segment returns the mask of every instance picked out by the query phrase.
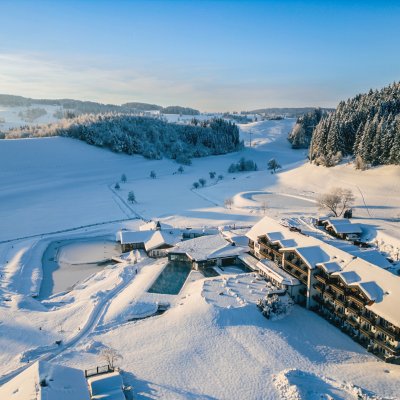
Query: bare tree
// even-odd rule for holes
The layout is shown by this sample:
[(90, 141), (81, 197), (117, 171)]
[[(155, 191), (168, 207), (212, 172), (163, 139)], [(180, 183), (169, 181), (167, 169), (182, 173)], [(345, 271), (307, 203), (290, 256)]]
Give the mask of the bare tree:
[(231, 208), (233, 204), (233, 200), (232, 198), (228, 198), (224, 200), (224, 205), (227, 209), (231, 209)]
[(346, 209), (350, 207), (354, 203), (355, 197), (350, 189), (337, 188), (333, 188), (328, 192), (319, 196), (317, 200), (318, 207), (321, 209), (325, 209), (329, 210), (333, 213), (335, 217), (340, 217)]
[(105, 362), (111, 367), (109, 368), (114, 368), (116, 365), (117, 361), (123, 359), (122, 355), (118, 353), (115, 349), (111, 348), (104, 348), (100, 353), (100, 359)]

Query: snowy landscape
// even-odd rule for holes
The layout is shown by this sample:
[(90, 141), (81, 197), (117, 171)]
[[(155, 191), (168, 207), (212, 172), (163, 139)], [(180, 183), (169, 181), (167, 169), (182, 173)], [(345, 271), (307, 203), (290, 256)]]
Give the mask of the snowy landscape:
[[(313, 231), (312, 218), (318, 215), (316, 197), (328, 187), (339, 185), (352, 189), (356, 198), (354, 206), (354, 221), (363, 224), (363, 236), (388, 256), (395, 257), (400, 248), (399, 223), (400, 170), (398, 166), (383, 166), (362, 172), (346, 161), (330, 169), (307, 164), (304, 150), (293, 150), (286, 138), (295, 120), (286, 119), (278, 121), (262, 121), (240, 126), (240, 134), (247, 147), (238, 153), (196, 159), (180, 173), (176, 173), (179, 165), (170, 160), (147, 160), (142, 157), (117, 154), (68, 138), (19, 139), (0, 142), (2, 189), (1, 196), (1, 349), (1, 382), (7, 382), (37, 359), (84, 370), (98, 365), (102, 347), (111, 347), (123, 356), (120, 364), (125, 382), (132, 386), (135, 398), (319, 398), (326, 392), (333, 398), (395, 398), (400, 391), (400, 367), (381, 362), (337, 329), (315, 314), (296, 305), (286, 317), (276, 320), (266, 320), (254, 305), (260, 296), (243, 281), (242, 287), (234, 282), (249, 278), (232, 275), (205, 278), (193, 270), (178, 295), (164, 295), (146, 292), (166, 265), (164, 258), (152, 259), (141, 253), (137, 262), (95, 264), (120, 254), (115, 249), (115, 233), (121, 229), (137, 230), (145, 221), (158, 220), (176, 228), (249, 227), (265, 215), (288, 222), (306, 231)], [(242, 157), (254, 160), (260, 168), (256, 171), (227, 173), (228, 166)], [(50, 256), (60, 265), (51, 278), (46, 253), (54, 242), (61, 248)], [(283, 167), (275, 175), (267, 170), (267, 161), (274, 156)], [(163, 314), (140, 320), (156, 311), (156, 304), (165, 302), (171, 307)], [(218, 296), (221, 279), (225, 280), (229, 296)], [(123, 173), (128, 179), (118, 191), (113, 188)], [(207, 181), (204, 187), (193, 189), (192, 183), (202, 177)], [(62, 268), (78, 269), (78, 274), (65, 271), (70, 281), (64, 282)], [(137, 203), (129, 203), (126, 196), (133, 189)], [(210, 170), (223, 175), (222, 179), (209, 179)], [(229, 208), (223, 204), (227, 198), (233, 199)], [(252, 148), (248, 145), (250, 129), (252, 133)], [(156, 173), (155, 180), (148, 176), (153, 169)]]
[(400, 54), (398, 50), (400, 3), (389, 1), (264, 1), (99, 0), (95, 2), (76, 0), (0, 1), (0, 214), (0, 400), (400, 400)]

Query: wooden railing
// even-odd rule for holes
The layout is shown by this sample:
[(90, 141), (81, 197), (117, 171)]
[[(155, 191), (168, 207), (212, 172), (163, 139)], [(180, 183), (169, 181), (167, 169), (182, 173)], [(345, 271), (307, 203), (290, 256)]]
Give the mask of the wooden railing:
[(114, 368), (109, 365), (104, 365), (106, 366), (98, 366), (95, 368), (85, 370), (85, 377), (87, 378), (93, 376), (114, 372)]

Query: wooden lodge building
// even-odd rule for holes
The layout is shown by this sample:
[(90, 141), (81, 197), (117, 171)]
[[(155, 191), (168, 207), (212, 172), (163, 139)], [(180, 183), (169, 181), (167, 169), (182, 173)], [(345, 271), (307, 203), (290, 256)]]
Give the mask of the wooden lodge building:
[(296, 295), (292, 296), (296, 302), (320, 314), (369, 350), (386, 361), (400, 363), (400, 278), (386, 270), (387, 260), (375, 250), (374, 264), (368, 261), (371, 257), (371, 250), (365, 252), (368, 257), (364, 257), (364, 252), (353, 245), (341, 248), (338, 240), (338, 247), (313, 237), (292, 230), (265, 216), (248, 233), (250, 252), (257, 260), (268, 260), (273, 262), (279, 275), (279, 269), (297, 280)]
[(359, 241), (361, 237), (362, 230), (359, 224), (353, 224), (349, 219), (345, 218), (340, 218), (328, 217), (326, 218), (319, 218), (317, 222), (319, 226), (324, 226), (325, 230), (333, 236), (343, 240), (354, 241)]

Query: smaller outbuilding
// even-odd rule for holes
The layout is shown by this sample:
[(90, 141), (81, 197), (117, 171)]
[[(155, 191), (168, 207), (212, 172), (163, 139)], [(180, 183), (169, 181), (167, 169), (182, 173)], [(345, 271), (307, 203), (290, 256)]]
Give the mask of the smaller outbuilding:
[(90, 390), (92, 400), (126, 400), (123, 389), (123, 381), (121, 375), (117, 372), (110, 373), (99, 375), (88, 378), (88, 383)]
[(325, 227), (326, 231), (337, 238), (352, 241), (357, 241), (361, 239), (362, 230), (359, 224), (353, 224), (349, 219), (345, 218), (338, 218), (328, 217), (330, 218), (319, 219), (321, 225)]
[(129, 252), (133, 250), (140, 249), (145, 250), (148, 256), (156, 258), (167, 256), (166, 250), (172, 247), (182, 240), (182, 231), (175, 229), (170, 229), (168, 230), (156, 230), (134, 231), (130, 231), (122, 230), (117, 233), (116, 239), (121, 245), (122, 252)]

